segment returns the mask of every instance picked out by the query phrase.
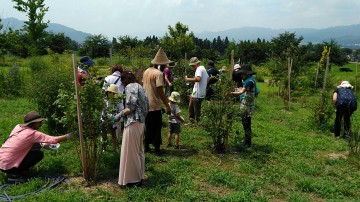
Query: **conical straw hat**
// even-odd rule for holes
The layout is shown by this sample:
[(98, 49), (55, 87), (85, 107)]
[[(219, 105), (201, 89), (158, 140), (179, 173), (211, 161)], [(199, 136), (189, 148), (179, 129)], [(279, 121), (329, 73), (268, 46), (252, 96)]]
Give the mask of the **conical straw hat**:
[(174, 61), (169, 60), (166, 55), (162, 48), (160, 48), (157, 53), (153, 60), (151, 62), (152, 64), (157, 65), (161, 65), (168, 64)]

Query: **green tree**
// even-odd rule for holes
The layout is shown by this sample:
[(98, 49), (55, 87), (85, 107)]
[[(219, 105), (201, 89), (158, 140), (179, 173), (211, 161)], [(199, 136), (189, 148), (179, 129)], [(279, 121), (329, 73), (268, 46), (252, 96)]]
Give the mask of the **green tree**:
[(24, 24), (23, 30), (26, 32), (29, 39), (29, 46), (30, 52), (34, 54), (38, 54), (41, 49), (44, 49), (41, 42), (44, 38), (46, 36), (46, 32), (45, 29), (47, 28), (49, 21), (45, 23), (44, 24), (43, 19), (45, 15), (49, 8), (45, 6), (44, 1), (45, 0), (26, 0), (28, 1), (20, 0), (12, 0), (17, 4), (13, 7), (21, 12), (26, 13), (28, 17), (28, 21), (25, 21), (25, 26)]
[(108, 57), (109, 55), (109, 49), (111, 46), (111, 45), (108, 39), (104, 36), (100, 34), (101, 35), (95, 35), (87, 37), (82, 46), (79, 50), (79, 54), (82, 55), (87, 55), (93, 58), (100, 57)]
[(78, 44), (77, 42), (66, 36), (65, 35), (64, 33), (56, 33), (58, 34), (49, 33), (46, 37), (46, 43), (47, 45), (53, 52), (61, 54), (68, 50), (77, 50)]
[(193, 40), (194, 36), (193, 32), (187, 33), (189, 30), (188, 26), (185, 25), (179, 22), (177, 22), (175, 26), (175, 27), (168, 26), (169, 33), (166, 33), (164, 37), (162, 38), (161, 43), (162, 48), (166, 51), (167, 56), (173, 60), (178, 60), (183, 57), (184, 57), (185, 53), (189, 53), (187, 54), (190, 55), (194, 52), (195, 46), (194, 42)]

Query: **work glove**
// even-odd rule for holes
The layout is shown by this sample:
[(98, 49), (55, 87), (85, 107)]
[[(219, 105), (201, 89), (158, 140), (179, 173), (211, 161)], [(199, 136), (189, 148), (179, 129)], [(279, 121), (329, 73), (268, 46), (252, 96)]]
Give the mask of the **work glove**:
[(70, 133), (66, 134), (67, 141), (68, 140), (72, 140), (74, 137), (73, 133)]

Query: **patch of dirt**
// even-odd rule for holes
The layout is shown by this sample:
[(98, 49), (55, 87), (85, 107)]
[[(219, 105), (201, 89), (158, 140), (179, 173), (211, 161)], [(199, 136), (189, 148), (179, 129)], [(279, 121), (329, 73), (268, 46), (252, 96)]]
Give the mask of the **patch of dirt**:
[(333, 153), (327, 154), (324, 156), (330, 159), (334, 160), (341, 159), (339, 158), (347, 159), (349, 155), (349, 152), (348, 151), (344, 151), (344, 152), (337, 153)]
[(66, 178), (66, 182), (71, 185), (79, 186), (83, 187), (84, 190), (89, 191), (96, 190), (96, 189), (115, 190), (121, 190), (117, 182), (118, 179), (117, 178), (104, 181), (100, 181), (96, 183), (92, 184), (87, 183), (84, 179), (85, 178), (81, 177), (75, 176), (77, 177), (68, 177)]

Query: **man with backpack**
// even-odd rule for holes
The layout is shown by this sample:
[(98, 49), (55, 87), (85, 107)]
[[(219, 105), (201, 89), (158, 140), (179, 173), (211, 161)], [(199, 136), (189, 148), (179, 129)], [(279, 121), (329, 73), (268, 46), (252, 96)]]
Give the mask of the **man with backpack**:
[(342, 81), (341, 83), (334, 92), (333, 95), (333, 100), (336, 110), (336, 115), (334, 129), (334, 133), (335, 137), (340, 137), (341, 124), (342, 120), (343, 118), (344, 120), (344, 138), (349, 139), (351, 138), (350, 134), (351, 128), (350, 118), (354, 111), (356, 111), (357, 107), (357, 101), (353, 91), (352, 90), (353, 86), (347, 81)]

